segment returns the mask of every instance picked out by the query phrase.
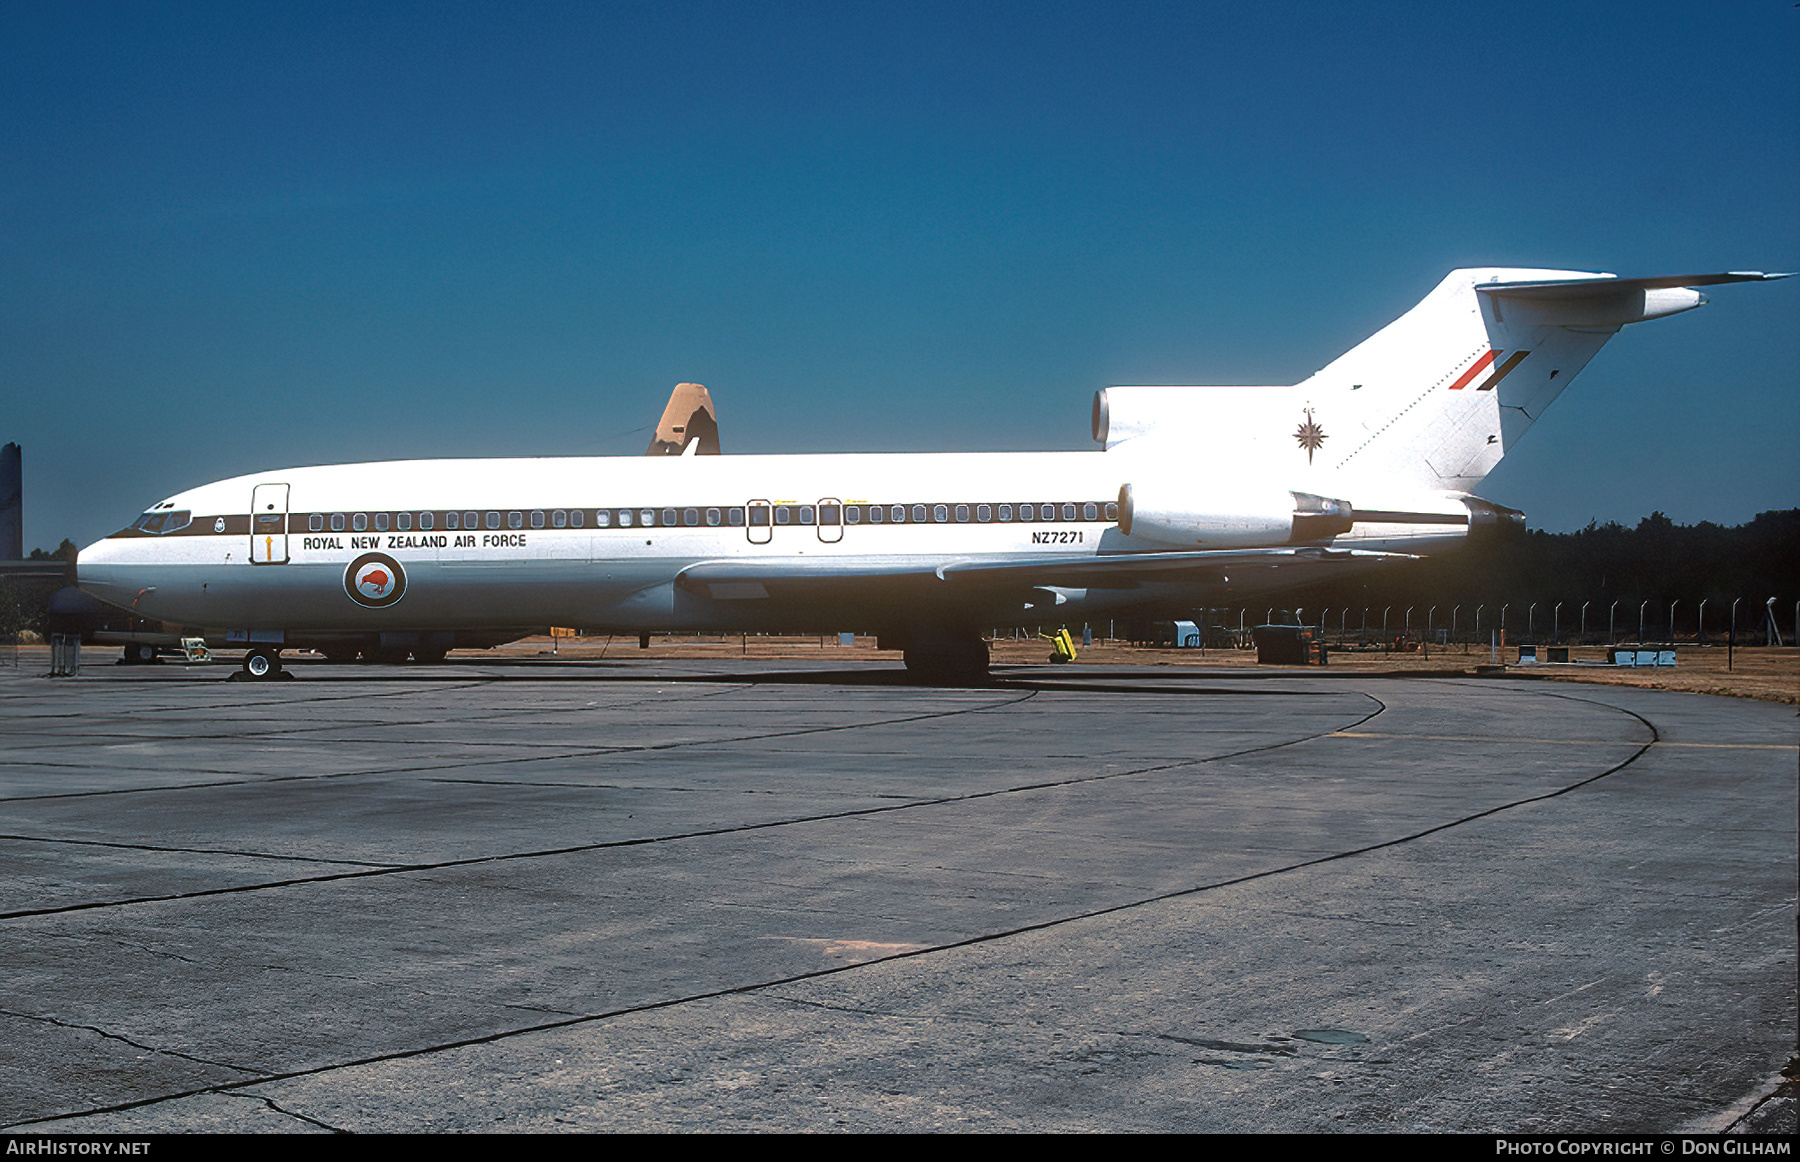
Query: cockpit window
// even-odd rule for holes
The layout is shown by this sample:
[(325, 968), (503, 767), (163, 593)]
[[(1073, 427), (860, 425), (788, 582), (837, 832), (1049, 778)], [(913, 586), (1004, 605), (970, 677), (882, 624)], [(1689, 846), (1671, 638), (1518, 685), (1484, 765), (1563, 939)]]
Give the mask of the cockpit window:
[(160, 535), (175, 531), (192, 523), (192, 515), (190, 510), (179, 510), (167, 512), (152, 511), (144, 513), (133, 526), (146, 532)]

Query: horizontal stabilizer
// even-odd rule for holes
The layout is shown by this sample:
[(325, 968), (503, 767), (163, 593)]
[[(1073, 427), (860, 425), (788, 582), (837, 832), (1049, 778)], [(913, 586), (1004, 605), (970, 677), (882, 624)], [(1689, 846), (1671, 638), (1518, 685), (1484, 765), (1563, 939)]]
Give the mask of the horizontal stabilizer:
[(1791, 277), (1790, 273), (1740, 272), (1723, 272), (1708, 274), (1621, 279), (1611, 275), (1563, 280), (1477, 283), (1474, 289), (1487, 294), (1499, 294), (1510, 298), (1548, 300), (1583, 298), (1599, 293), (1670, 289), (1745, 282), (1770, 281)]

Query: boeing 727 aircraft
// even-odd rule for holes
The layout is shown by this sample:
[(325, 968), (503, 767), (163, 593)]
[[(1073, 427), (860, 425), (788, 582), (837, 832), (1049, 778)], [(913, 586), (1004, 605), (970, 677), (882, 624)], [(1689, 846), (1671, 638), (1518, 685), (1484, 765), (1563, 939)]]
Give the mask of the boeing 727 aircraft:
[(1109, 387), (1095, 394), (1092, 428), (1100, 451), (1045, 453), (765, 455), (407, 461), (272, 470), (203, 485), (156, 503), (131, 525), (80, 552), (79, 586), (105, 603), (248, 647), (247, 676), (278, 673), (283, 648), (365, 648), (435, 659), (454, 644), (487, 644), (565, 624), (632, 634), (653, 631), (874, 631), (923, 676), (962, 681), (986, 673), (985, 627), (1176, 612), (1201, 605), (1227, 585), (1237, 595), (1297, 584), (1327, 570), (1452, 549), (1480, 527), (1523, 517), (1473, 494), (1503, 455), (1621, 326), (1687, 311), (1707, 301), (1695, 287), (1787, 277), (1753, 272), (1633, 279), (1586, 272), (1495, 268), (1455, 270), (1415, 308), (1297, 386)]

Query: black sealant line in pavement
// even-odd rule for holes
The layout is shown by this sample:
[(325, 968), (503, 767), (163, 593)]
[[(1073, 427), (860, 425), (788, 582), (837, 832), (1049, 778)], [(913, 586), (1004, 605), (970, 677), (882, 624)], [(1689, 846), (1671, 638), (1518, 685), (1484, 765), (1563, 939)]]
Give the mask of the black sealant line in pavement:
[[(915, 800), (905, 804), (767, 822), (720, 829), (518, 853), (512, 853), (425, 864), (406, 864), (316, 860), (312, 862), (354, 863), (372, 870), (283, 880), (180, 893), (0, 913), (0, 921), (25, 917), (235, 893), (369, 876), (441, 869), (478, 863), (574, 853), (611, 847), (633, 846), (844, 817), (918, 805), (925, 801)], [(237, 779), (116, 791), (77, 792), (40, 796), (19, 796), (1, 803), (239, 785), (251, 785), (380, 774), (409, 774), (529, 761), (550, 761), (608, 754), (666, 750), (705, 743), (690, 741), (611, 748), (603, 748), (509, 759), (481, 759), (467, 762), (348, 772), (331, 775), (285, 776), (254, 780)], [(948, 717), (1009, 707), (1036, 698), (1035, 692), (1005, 701), (874, 722), (853, 723), (707, 741), (714, 743), (754, 741)], [(126, 847), (142, 850), (236, 855), (257, 858), (304, 859), (308, 857), (276, 856), (262, 853), (119, 844), (22, 835), (0, 835), (1, 839), (57, 844), (64, 843)]]
[[(1630, 709), (1568, 695), (1551, 695), (1615, 710), (1640, 721), (1652, 737), (1625, 760), (1601, 772), (1552, 791), (1493, 807), (1394, 839), (1207, 884), (1197, 885), (1101, 908), (854, 963), (818, 969), (771, 980), (656, 1001), (499, 1032), (304, 1069), (280, 1072), (258, 1077), (5, 1125), (7, 1129), (128, 1110), (199, 1095), (228, 1093), (260, 1085), (494, 1043), (528, 1034), (557, 1030), (731, 996), (744, 995), (898, 961), (981, 945), (1335, 862), (1405, 844), (1515, 808), (1563, 796), (1628, 768), (1661, 740), (1654, 723)], [(1350, 727), (1372, 719), (1387, 708), (1376, 700), (1379, 707)], [(1264, 750), (1297, 744), (1310, 738), (1258, 749)]]
[[(1365, 723), (1387, 709), (1384, 703), (1370, 694), (1360, 694), (1377, 707), (1350, 724), (1296, 738), (1227, 753), (1069, 779), (1045, 781), (959, 795), (916, 799), (869, 807), (677, 833), (427, 863), (380, 865), (367, 870), (238, 885), (155, 896), (91, 902), (0, 913), (0, 921), (151, 903), (166, 902), (405, 873), (422, 872), (491, 863), (577, 854), (592, 851), (650, 845), (901, 811), (1065, 787), (1184, 768), (1292, 746)], [(917, 716), (903, 721), (913, 721), (1008, 708), (1037, 697), (1036, 691), (1006, 702)], [(782, 737), (851, 727), (813, 728), (760, 737)]]
[[(323, 775), (277, 776), (255, 779), (223, 778), (201, 782), (26, 796), (0, 797), (0, 803), (147, 793), (245, 784), (452, 769), (540, 759), (550, 761), (615, 753), (723, 743), (784, 736), (778, 735), (704, 739), (639, 747), (625, 746), (531, 755), (520, 759), (477, 759), (428, 767), (374, 768)], [(1030, 690), (1034, 692), (1103, 692), (1180, 696), (1263, 697), (1313, 697), (1340, 692), (1301, 690), (1242, 690), (1229, 688), (1164, 686), (1106, 686), (1065, 682), (1049, 684), (1010, 682), (996, 683), (993, 688)], [(464, 721), (488, 722), (526, 714), (586, 712), (589, 706), (547, 711), (541, 708), (478, 717)], [(186, 741), (194, 739), (239, 737), (240, 731), (214, 734), (163, 736), (147, 740), (141, 735), (118, 735), (136, 741)], [(798, 730), (784, 733), (801, 734), (876, 726), (917, 720), (905, 718)], [(359, 729), (336, 724), (269, 733), (258, 736), (290, 738), (325, 730)], [(443, 725), (440, 718), (382, 723), (381, 728)], [(86, 770), (90, 764), (34, 761), (18, 765)], [(94, 735), (82, 740), (44, 745), (43, 750), (92, 745)], [(463, 743), (453, 745), (519, 748), (545, 745), (524, 743)], [(716, 697), (738, 691), (738, 679), (716, 679), (730, 684), (728, 688), (701, 697)], [(667, 680), (713, 683), (713, 679), (694, 677)], [(611, 705), (606, 709), (622, 709), (643, 704), (639, 702)], [(763, 684), (760, 680), (750, 680), (751, 687)], [(964, 713), (961, 709), (937, 715)], [(393, 745), (414, 745), (410, 742), (397, 742)], [(223, 777), (231, 772), (217, 771)]]
[[(185, 742), (210, 739), (236, 739), (242, 737), (242, 729), (207, 733), (172, 733), (150, 736), (120, 727), (111, 732), (89, 731), (81, 739), (35, 744), (28, 750), (54, 750), (92, 745), (109, 737), (134, 742)], [(173, 712), (199, 713), (211, 710), (253, 710), (270, 706), (285, 708), (321, 702), (349, 701), (351, 696), (306, 698), (285, 702), (147, 707), (133, 711), (125, 718), (154, 717)], [(536, 707), (459, 717), (458, 724), (489, 723), (527, 715), (549, 715), (587, 712), (592, 706), (557, 708)], [(334, 722), (315, 726), (260, 730), (257, 738), (294, 738), (323, 731), (361, 729), (360, 725)], [(377, 723), (383, 730), (411, 726), (443, 726), (442, 717), (411, 720), (387, 720)], [(626, 702), (608, 703), (607, 710), (628, 710), (656, 700), (648, 697)], [(513, 747), (535, 745), (526, 743), (465, 742), (457, 745), (472, 746)], [(734, 685), (722, 690), (697, 695), (687, 694), (686, 698), (712, 698), (738, 691)], [(493, 685), (500, 679), (489, 679), (479, 682), (470, 682), (455, 688), (463, 691)], [(418, 692), (406, 691), (389, 694), (366, 695), (362, 698), (395, 697)], [(73, 764), (33, 763), (42, 766), (77, 765)], [(74, 718), (82, 715), (56, 715)], [(378, 745), (386, 740), (374, 740)]]
[(903, 724), (1007, 707), (1037, 697), (1036, 691), (1004, 701), (901, 717), (800, 728), (782, 731), (706, 739), (689, 739), (666, 742), (578, 748), (572, 750), (502, 758), (483, 757), (436, 764), (368, 768), (327, 774), (270, 776), (262, 778), (235, 778), (192, 783), (8, 797), (0, 799), (2, 803), (139, 794), (240, 785), (254, 785), (452, 770), (475, 766), (491, 766), (673, 750), (688, 747), (730, 744)]
[[(297, 705), (377, 698), (404, 697), (447, 689), (444, 684), (429, 687), (404, 689), (383, 693), (328, 694), (323, 692), (292, 699), (267, 699), (259, 701), (248, 700), (200, 704), (184, 703), (153, 707), (141, 706), (131, 713), (150, 716), (163, 711), (252, 710), (264, 707), (284, 707)], [(457, 678), (452, 688), (472, 689), (492, 684), (502, 679), (484, 676), (477, 678)], [(51, 714), (32, 714), (20, 719), (25, 721), (86, 717), (83, 712), (74, 711)], [(212, 685), (212, 680), (178, 680), (162, 684), (183, 689), (196, 684)], [(16, 701), (24, 699), (10, 698), (3, 701)]]

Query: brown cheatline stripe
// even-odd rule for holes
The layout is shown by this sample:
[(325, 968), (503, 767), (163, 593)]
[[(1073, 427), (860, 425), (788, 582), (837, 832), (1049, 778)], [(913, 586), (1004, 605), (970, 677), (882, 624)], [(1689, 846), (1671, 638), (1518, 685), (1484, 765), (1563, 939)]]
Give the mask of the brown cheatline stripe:
[(1482, 391), (1491, 390), (1515, 368), (1531, 352), (1524, 350), (1519, 350), (1510, 355), (1494, 372), (1490, 377), (1475, 390)]

